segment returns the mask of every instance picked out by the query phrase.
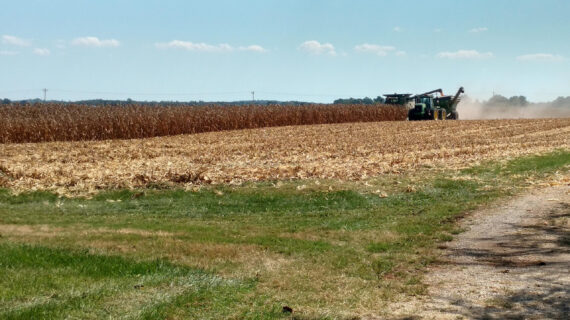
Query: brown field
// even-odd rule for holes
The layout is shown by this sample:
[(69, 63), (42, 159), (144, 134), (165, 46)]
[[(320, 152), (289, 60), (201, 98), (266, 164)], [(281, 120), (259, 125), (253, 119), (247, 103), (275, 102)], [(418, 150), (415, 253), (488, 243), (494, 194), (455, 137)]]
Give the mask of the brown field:
[(162, 185), (186, 187), (207, 183), (241, 184), (246, 181), (281, 180), (314, 178), (323, 179), (360, 180), (384, 173), (469, 167), (486, 160), (504, 160), (517, 156), (570, 148), (570, 118), (561, 119), (517, 120), (451, 121), (350, 123), (326, 125), (293, 126), (205, 133), (141, 139), (125, 140), (0, 144), (0, 186), (16, 190), (51, 190), (61, 194), (95, 192), (99, 189), (116, 188), (131, 188)]
[(142, 138), (253, 128), (280, 126), (356, 122), (404, 120), (407, 116), (405, 108), (382, 105), (328, 105), (318, 104), (295, 106), (264, 105), (226, 106), (150, 106), (136, 105), (95, 107), (82, 105), (49, 104), (19, 105), (0, 107), (0, 143), (13, 143), (59, 141), (74, 141)]

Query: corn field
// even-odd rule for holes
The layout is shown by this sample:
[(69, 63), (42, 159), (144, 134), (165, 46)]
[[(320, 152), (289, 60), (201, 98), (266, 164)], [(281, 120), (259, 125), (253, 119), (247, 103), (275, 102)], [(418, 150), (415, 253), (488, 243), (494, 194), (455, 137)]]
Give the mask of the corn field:
[(123, 139), (128, 139), (242, 129), (280, 126), (357, 122), (405, 120), (407, 111), (403, 108), (381, 105), (325, 105), (281, 106), (277, 105), (267, 106), (254, 105), (240, 106), (143, 106), (139, 105), (94, 107), (82, 105), (47, 104), (0, 106), (0, 143), (10, 143)]

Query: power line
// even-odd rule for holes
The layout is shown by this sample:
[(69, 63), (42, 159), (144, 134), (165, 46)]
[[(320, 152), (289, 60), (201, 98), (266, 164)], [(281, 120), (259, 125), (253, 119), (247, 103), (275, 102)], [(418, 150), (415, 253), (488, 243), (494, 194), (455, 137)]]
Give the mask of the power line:
[(23, 92), (27, 93), (30, 92), (37, 92), (37, 90), (42, 90), (37, 88), (35, 89), (26, 89), (8, 90), (4, 90), (0, 91), (0, 94), (20, 93)]
[(297, 96), (316, 97), (347, 97), (351, 96), (355, 97), (362, 96), (366, 96), (366, 94), (353, 94), (333, 93), (335, 94), (327, 93), (301, 93), (281, 92), (277, 92), (259, 91), (258, 93), (268, 94), (273, 95)]
[[(293, 99), (307, 97), (316, 97), (327, 98), (332, 97), (336, 98), (345, 97), (354, 97), (367, 96), (366, 94), (326, 93), (304, 93), (264, 91), (238, 91), (216, 92), (189, 92), (185, 93), (181, 92), (165, 92), (161, 93), (143, 92), (131, 92), (109, 91), (70, 90), (64, 89), (50, 88), (49, 91), (56, 96), (61, 93), (85, 95), (101, 95), (128, 96), (145, 96), (150, 97), (154, 96), (173, 97), (182, 97), (194, 99), (198, 97), (210, 96), (209, 100), (216, 96), (231, 95), (239, 96), (247, 92), (252, 95), (252, 100), (255, 101), (255, 93), (261, 93), (266, 96), (284, 96)], [(39, 89), (22, 89), (18, 90), (0, 91), (0, 94), (23, 92), (32, 92)], [(42, 88), (44, 101), (47, 101), (47, 88)]]
[[(183, 93), (179, 92), (175, 93), (168, 93), (166, 92), (162, 93), (134, 92), (100, 91), (69, 90), (65, 89), (50, 89), (50, 91), (55, 92), (86, 94), (100, 94), (123, 95), (158, 96), (189, 96), (212, 95), (236, 95), (243, 94), (245, 91), (217, 92), (191, 92)], [(252, 95), (252, 100), (255, 100), (255, 92), (272, 95), (298, 96), (317, 97), (328, 97), (357, 96), (367, 96), (365, 94), (321, 93), (303, 93), (283, 92), (261, 91), (252, 91), (248, 92)]]
[(152, 96), (189, 96), (212, 95), (238, 95), (248, 91), (219, 92), (196, 92), (182, 93), (178, 92), (174, 93), (160, 93), (138, 92), (134, 92), (100, 91), (90, 91), (78, 90), (56, 89), (50, 89), (50, 91), (55, 92), (67, 93), (84, 94), (96, 94), (103, 95), (101, 94), (115, 95)]

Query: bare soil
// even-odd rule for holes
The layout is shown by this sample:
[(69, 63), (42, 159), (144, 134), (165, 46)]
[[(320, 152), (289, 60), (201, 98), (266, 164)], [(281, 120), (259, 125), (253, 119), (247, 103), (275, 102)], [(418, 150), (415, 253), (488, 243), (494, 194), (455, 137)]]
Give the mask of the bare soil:
[(570, 184), (534, 191), (486, 209), (468, 214), (462, 223), (467, 231), (457, 236), (453, 241), (441, 246), (443, 252), (441, 261), (430, 269), (424, 280), (430, 285), (427, 296), (391, 305), (390, 312), (394, 319), (568, 319), (570, 306)]

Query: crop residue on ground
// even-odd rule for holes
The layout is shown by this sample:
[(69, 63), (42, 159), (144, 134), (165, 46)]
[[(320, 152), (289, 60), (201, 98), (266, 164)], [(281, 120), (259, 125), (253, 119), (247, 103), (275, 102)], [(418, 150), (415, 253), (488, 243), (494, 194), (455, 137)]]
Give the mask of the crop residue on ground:
[(302, 179), (308, 178), (325, 179), (359, 180), (383, 173), (425, 169), (443, 169), (468, 167), (487, 160), (500, 160), (527, 154), (534, 154), (570, 147), (570, 119), (418, 122), (384, 122), (280, 127), (207, 133), (143, 139), (22, 144), (0, 144), (0, 186), (16, 190), (52, 190), (60, 193), (93, 191), (98, 189), (142, 187), (159, 184), (167, 184), (185, 186), (206, 183), (224, 183), (237, 184), (247, 181)]

